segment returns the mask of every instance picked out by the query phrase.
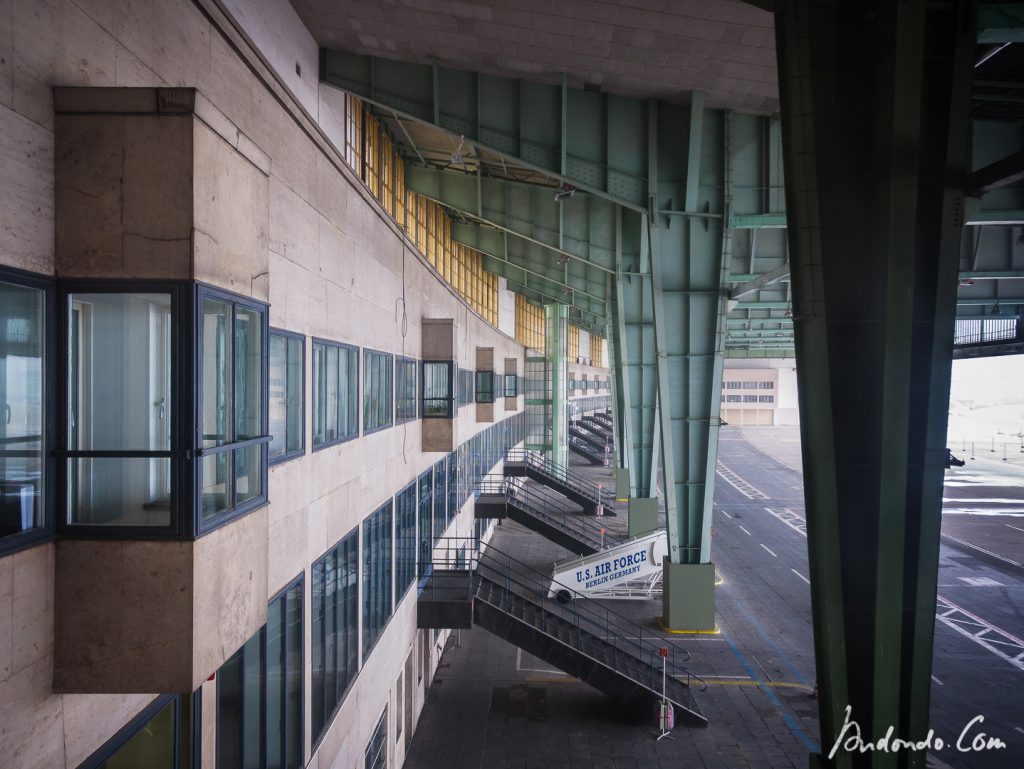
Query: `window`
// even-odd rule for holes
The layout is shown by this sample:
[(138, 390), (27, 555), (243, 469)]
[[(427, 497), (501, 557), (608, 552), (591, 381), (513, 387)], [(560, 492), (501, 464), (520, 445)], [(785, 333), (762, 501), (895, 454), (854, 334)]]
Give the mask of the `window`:
[(413, 481), (397, 494), (395, 499), (396, 513), (396, 567), (395, 571), (396, 597), (400, 599), (414, 580), (417, 548), (416, 535), (417, 501), (417, 482)]
[(458, 403), (459, 407), (474, 403), (473, 386), (473, 372), (465, 369), (458, 369)]
[(356, 437), (359, 431), (358, 417), (358, 382), (359, 350), (355, 347), (314, 339), (313, 348), (313, 443), (314, 449), (327, 447)]
[(395, 386), (396, 422), (403, 422), (415, 419), (417, 415), (417, 364), (415, 360), (403, 357), (396, 357)]
[(420, 566), (419, 576), (423, 576), (425, 566), (431, 562), (431, 551), (433, 543), (432, 534), (433, 479), (432, 468), (428, 470), (419, 476), (418, 483), (419, 490), (418, 509), (418, 559)]
[(364, 769), (387, 769), (387, 733), (388, 707), (386, 706), (365, 749), (364, 756)]
[(446, 460), (443, 458), (434, 465), (434, 485), (433, 494), (434, 516), (433, 527), (434, 545), (444, 535), (448, 524), (448, 519), (446, 515), (447, 505), (447, 494), (446, 490), (447, 480)]
[(312, 565), (311, 594), (311, 654), (312, 658), (311, 711), (311, 731), (313, 743), (317, 743), (343, 699), (358, 670), (358, 528), (354, 530)]
[(269, 458), (271, 463), (283, 461), (302, 454), (304, 449), (303, 399), (304, 395), (304, 336), (273, 330), (270, 334), (268, 393), (269, 429), (271, 436), (269, 447)]
[(265, 379), (267, 371), (267, 331), (265, 306), (208, 288), (201, 288), (198, 297), (201, 316), (199, 335), (202, 442), (200, 469), (200, 528), (205, 528), (229, 516), (252, 509), (266, 502), (267, 442), (267, 405)]
[(217, 674), (217, 769), (296, 769), (302, 766), (303, 754), (302, 712), (303, 702), (303, 681), (302, 654), (303, 582), (301, 576), (269, 603), (267, 624), (226, 661)]
[(742, 396), (738, 395), (726, 395), (726, 402), (734, 403), (742, 401)]
[(422, 388), (422, 417), (427, 418), (450, 418), (454, 415), (453, 403), (454, 399), (453, 384), (453, 376), (454, 366), (451, 361), (423, 361)]
[(46, 340), (49, 294), (44, 283), (30, 278), (8, 278), (7, 273), (1, 273), (0, 278), (0, 398), (4, 412), (0, 420), (0, 553), (11, 547), (34, 541), (48, 534), (46, 507), (50, 501), (47, 490), (50, 474), (46, 458), (50, 415), (46, 412), (48, 398), (47, 387), (50, 377)]
[(166, 769), (191, 769), (199, 764), (199, 707), (200, 691), (190, 695), (162, 695), (144, 709), (104, 745), (79, 765), (79, 769), (132, 769), (136, 767), (160, 767)]
[(774, 389), (774, 382), (770, 381), (764, 381), (759, 383), (760, 389)]
[(366, 659), (378, 639), (392, 612), (392, 576), (393, 504), (389, 500), (363, 521), (363, 658)]
[(518, 397), (518, 377), (514, 374), (504, 374), (504, 397)]
[(477, 371), (475, 377), (476, 399), (478, 403), (493, 403), (495, 398), (494, 387), (495, 375), (493, 371)]
[(131, 292), (116, 291), (96, 283), (76, 282), (71, 290), (62, 294), (66, 325), (65, 390), (61, 398), (66, 404), (63, 444), (68, 454), (62, 468), (63, 497), (67, 508), (62, 523), (72, 527), (116, 527), (167, 532), (177, 528), (180, 500), (174, 492), (181, 467), (171, 459), (180, 444), (176, 438), (180, 416), (176, 403), (178, 377), (173, 362), (178, 340), (175, 326), (178, 291), (176, 286), (136, 284)]
[(393, 421), (392, 383), (394, 360), (393, 355), (369, 350), (364, 350), (363, 423), (364, 434), (390, 426)]
[(751, 402), (756, 403), (758, 396), (754, 395), (742, 395), (743, 402)]
[(758, 402), (763, 403), (774, 403), (774, 395), (758, 395)]
[(450, 523), (453, 518), (457, 515), (461, 506), (459, 503), (458, 494), (459, 465), (457, 452), (453, 452), (447, 455), (447, 490), (448, 494), (447, 507), (447, 522)]

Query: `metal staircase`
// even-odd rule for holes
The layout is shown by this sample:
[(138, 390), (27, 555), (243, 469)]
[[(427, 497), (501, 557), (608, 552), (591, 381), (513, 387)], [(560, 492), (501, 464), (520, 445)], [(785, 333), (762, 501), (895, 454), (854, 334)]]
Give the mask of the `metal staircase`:
[(624, 537), (604, 532), (596, 518), (584, 515), (571, 509), (566, 499), (546, 487), (522, 482), (519, 478), (490, 475), (481, 480), (475, 506), (475, 518), (509, 518), (578, 555), (589, 555), (599, 551), (610, 545), (624, 542)]
[(596, 448), (590, 443), (582, 440), (570, 433), (568, 436), (568, 448), (588, 461), (592, 465), (599, 466), (604, 464), (605, 460), (605, 455), (603, 451), (598, 452)]
[[(706, 690), (706, 682), (690, 673), (682, 664), (690, 655), (658, 635), (594, 601), (581, 597), (565, 605), (545, 599), (550, 583), (549, 578), (491, 545), (480, 555), (475, 553), (450, 576), (464, 586), (467, 614), (475, 624), (629, 706), (638, 723), (652, 723), (656, 706), (662, 699), (663, 664), (667, 672), (664, 697), (675, 706), (676, 722), (696, 726), (708, 725), (692, 697), (694, 685)], [(418, 626), (434, 628), (429, 619), (436, 616), (427, 605), (436, 597), (429, 584), (419, 597)], [(443, 555), (434, 559), (432, 574), (440, 577), (452, 563)], [(452, 601), (451, 579), (443, 590), (443, 600)]]
[(556, 491), (580, 505), (586, 514), (594, 516), (600, 504), (603, 513), (613, 515), (614, 495), (597, 484), (576, 473), (564, 466), (544, 457), (541, 453), (530, 450), (513, 450), (508, 455), (504, 464), (504, 473), (506, 477), (527, 477)]
[(604, 437), (589, 429), (582, 423), (578, 422), (570, 425), (568, 433), (570, 437), (574, 437), (589, 444), (596, 451), (603, 454), (605, 446), (610, 443)]

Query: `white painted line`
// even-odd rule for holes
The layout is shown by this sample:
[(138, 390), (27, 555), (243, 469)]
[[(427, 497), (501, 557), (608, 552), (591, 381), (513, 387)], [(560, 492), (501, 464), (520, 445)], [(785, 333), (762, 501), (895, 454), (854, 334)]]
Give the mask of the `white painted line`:
[(721, 461), (717, 461), (717, 473), (740, 493), (749, 499), (756, 500), (760, 499), (763, 500), (770, 498), (768, 496), (744, 480), (737, 474), (724, 465)]
[(791, 568), (791, 571), (797, 576), (804, 581), (810, 586), (810, 582), (808, 578), (804, 576), (794, 569)]
[(1020, 728), (1022, 727), (1016, 726), (1018, 727), (1014, 727), (1014, 729), (1022, 734), (1024, 734), (1024, 729)]
[(747, 535), (752, 536), (751, 532), (746, 529), (743, 525), (739, 525), (739, 528), (744, 531)]
[(952, 536), (943, 532), (941, 536), (958, 543), (964, 546), (1014, 566), (1024, 568), (1024, 564), (1011, 560), (986, 549)]
[(763, 548), (774, 557), (777, 557), (777, 554), (770, 549), (765, 545), (762, 543), (759, 545)]
[(932, 675), (931, 678), (936, 684), (941, 685), (939, 686), (944, 685), (936, 676)]
[(788, 508), (784, 508), (781, 512), (768, 508), (763, 509), (768, 512), (801, 536), (806, 537), (806, 523), (803, 518)]
[(734, 517), (726, 511), (725, 510), (721, 510), (722, 513), (728, 518), (732, 519)]
[(1024, 532), (1024, 528), (1022, 528), (1008, 524), (1003, 524), (1010, 528), (1019, 531)]

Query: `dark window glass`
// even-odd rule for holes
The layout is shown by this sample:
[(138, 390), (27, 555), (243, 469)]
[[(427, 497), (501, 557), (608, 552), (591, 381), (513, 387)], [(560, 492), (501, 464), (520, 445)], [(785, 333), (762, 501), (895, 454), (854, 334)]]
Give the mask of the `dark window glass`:
[(518, 377), (514, 374), (506, 374), (504, 377), (504, 397), (518, 397)]
[(313, 342), (313, 448), (330, 445), (356, 437), (359, 431), (358, 414), (358, 380), (359, 352), (358, 348), (318, 340)]
[(303, 585), (301, 578), (268, 604), (268, 623), (222, 666), (217, 675), (217, 769), (296, 769), (302, 766), (302, 615)]
[(431, 551), (433, 543), (432, 532), (433, 498), (433, 477), (432, 468), (419, 476), (418, 483), (419, 490), (418, 509), (418, 559), (420, 566), (420, 575), (424, 574), (423, 569), (431, 560)]
[(391, 425), (393, 421), (392, 381), (394, 360), (392, 355), (373, 351), (364, 350), (363, 415), (363, 432), (371, 432)]
[(395, 388), (396, 420), (400, 422), (415, 419), (417, 415), (417, 364), (415, 360), (400, 357), (396, 359)]
[(379, 637), (392, 613), (392, 553), (393, 531), (393, 506), (390, 500), (363, 521), (363, 658), (366, 659)]
[(414, 580), (417, 548), (416, 541), (417, 499), (416, 500), (417, 483), (414, 481), (396, 495), (395, 501), (396, 513), (395, 529), (396, 545), (396, 565), (395, 572), (396, 598), (401, 598)]
[(493, 371), (477, 371), (475, 377), (476, 399), (478, 403), (493, 403), (495, 395), (494, 388), (495, 375)]
[(44, 359), (46, 292), (42, 289), (0, 281), (0, 405), (3, 409), (0, 419), (0, 538), (46, 527), (45, 504), (46, 465), (44, 436), (47, 428), (46, 399), (44, 385), (47, 375)]
[(433, 534), (435, 544), (443, 536), (448, 524), (447, 512), (447, 479), (446, 460), (442, 458), (434, 465), (434, 486), (433, 499), (434, 511)]
[(453, 363), (449, 362), (423, 361), (422, 391), (422, 417), (427, 418), (449, 418), (453, 416), (453, 403), (454, 399), (453, 382)]
[(255, 506), (265, 500), (266, 463), (265, 406), (264, 374), (267, 362), (265, 309), (240, 303), (211, 290), (202, 290), (200, 294), (202, 319), (198, 334), (201, 359), (199, 378), (202, 404), (201, 515), (201, 528), (234, 511)]
[(80, 765), (80, 769), (135, 769), (142, 767), (157, 769), (192, 769), (195, 746), (193, 736), (195, 732), (195, 695), (165, 695), (145, 709), (119, 733)]
[(313, 743), (317, 742), (340, 705), (358, 670), (358, 529), (354, 529), (340, 542), (312, 565), (311, 596), (312, 635), (311, 640), (312, 659), (311, 714)]
[(456, 452), (452, 452), (447, 457), (447, 489), (448, 493), (447, 508), (447, 522), (450, 522), (458, 513), (460, 506), (458, 496), (459, 486), (458, 482), (459, 478), (458, 460), (458, 456)]
[(269, 457), (271, 462), (280, 461), (301, 454), (304, 447), (304, 418), (303, 409), (304, 387), (304, 337), (273, 331), (270, 335), (269, 350), (268, 405), (270, 434)]
[(171, 460), (166, 456), (93, 456), (90, 452), (167, 452), (171, 449), (173, 412), (171, 399), (173, 326), (171, 293), (73, 293), (68, 295), (68, 325), (67, 386), (68, 410), (66, 445), (71, 455), (67, 460), (67, 523), (84, 525), (169, 527), (172, 522)]
[(474, 372), (460, 368), (458, 371), (457, 394), (457, 399), (459, 407), (474, 403), (474, 395), (473, 378)]

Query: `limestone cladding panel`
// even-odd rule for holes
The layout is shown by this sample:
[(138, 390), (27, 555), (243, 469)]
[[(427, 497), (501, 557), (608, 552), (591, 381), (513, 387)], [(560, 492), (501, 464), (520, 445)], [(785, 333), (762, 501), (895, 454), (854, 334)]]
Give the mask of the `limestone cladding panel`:
[(190, 690), (192, 641), (192, 543), (171, 542), (137, 542), (64, 540), (57, 544), (55, 650), (54, 691), (81, 692), (135, 693)]
[(194, 170), (194, 270), (196, 279), (264, 301), (269, 298), (268, 232), (269, 210), (269, 195), (267, 175), (201, 121), (195, 121), (194, 142), (195, 149)]
[(268, 509), (263, 507), (208, 534), (194, 543), (194, 579), (195, 591), (191, 607), (193, 628), (193, 679), (190, 691), (196, 688), (266, 623), (267, 590)]

